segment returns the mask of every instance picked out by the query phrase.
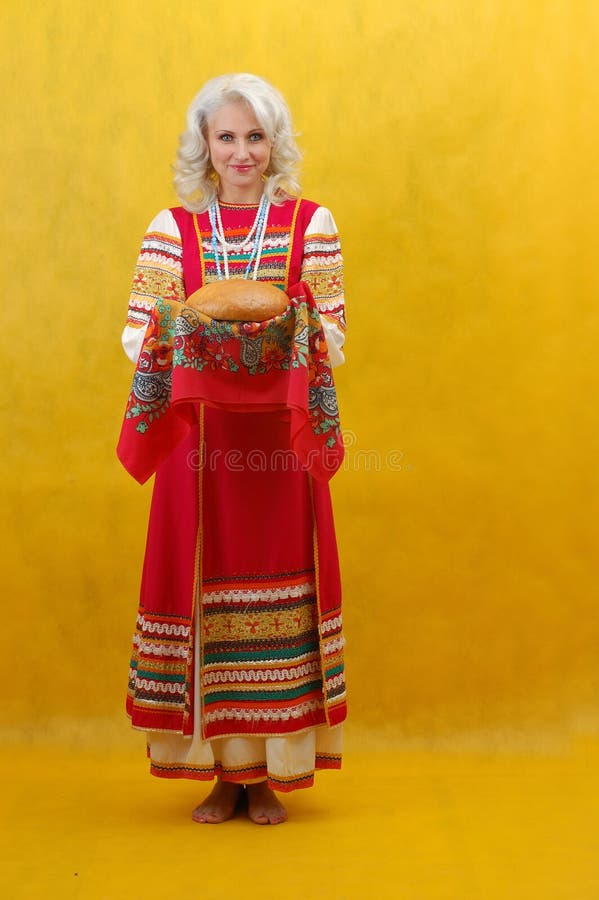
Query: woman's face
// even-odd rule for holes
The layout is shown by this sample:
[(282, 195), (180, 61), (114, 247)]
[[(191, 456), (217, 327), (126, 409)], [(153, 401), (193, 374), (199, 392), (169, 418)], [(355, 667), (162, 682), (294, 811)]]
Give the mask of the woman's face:
[(262, 176), (269, 164), (271, 152), (271, 145), (264, 130), (259, 123), (252, 109), (242, 101), (228, 103), (217, 110), (207, 123), (207, 139), (212, 165), (219, 177), (219, 197), (223, 202), (254, 203), (259, 201), (263, 190)]

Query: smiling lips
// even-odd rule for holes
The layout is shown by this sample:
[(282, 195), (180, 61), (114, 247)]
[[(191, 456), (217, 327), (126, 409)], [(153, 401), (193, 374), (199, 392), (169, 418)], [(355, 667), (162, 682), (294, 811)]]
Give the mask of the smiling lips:
[(232, 168), (241, 173), (246, 172), (252, 169), (254, 167), (250, 165), (233, 165)]

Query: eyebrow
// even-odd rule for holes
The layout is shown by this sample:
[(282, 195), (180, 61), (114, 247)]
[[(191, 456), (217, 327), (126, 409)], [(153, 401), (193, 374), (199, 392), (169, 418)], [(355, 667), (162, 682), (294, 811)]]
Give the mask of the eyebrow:
[[(214, 132), (217, 134), (237, 134), (233, 129), (218, 129)], [(259, 132), (264, 134), (266, 130), (260, 127), (256, 127), (249, 130), (246, 134), (248, 135), (253, 134)]]

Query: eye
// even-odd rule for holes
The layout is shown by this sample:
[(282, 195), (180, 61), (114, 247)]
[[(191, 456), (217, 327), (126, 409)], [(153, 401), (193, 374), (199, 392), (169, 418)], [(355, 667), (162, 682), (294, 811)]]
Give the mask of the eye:
[(226, 133), (219, 135), (219, 140), (225, 142), (229, 142), (233, 140), (232, 135), (227, 133)]
[(263, 140), (264, 136), (262, 133), (258, 132), (254, 132), (249, 136), (250, 140), (250, 141), (255, 142)]

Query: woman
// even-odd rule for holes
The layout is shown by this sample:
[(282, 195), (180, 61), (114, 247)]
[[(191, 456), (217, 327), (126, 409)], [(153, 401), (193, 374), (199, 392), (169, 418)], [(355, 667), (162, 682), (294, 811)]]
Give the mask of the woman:
[[(208, 400), (194, 405), (194, 421), (156, 470), (127, 705), (133, 726), (147, 731), (152, 774), (218, 781), (210, 794), (191, 814), (195, 822), (216, 824), (232, 817), (245, 790), (250, 819), (258, 824), (280, 824), (287, 813), (274, 792), (311, 786), (315, 769), (341, 767), (341, 723), (345, 716), (339, 576), (328, 485), (310, 475), (309, 466), (278, 464), (290, 447), (290, 410), (249, 406), (242, 410)], [(149, 226), (138, 260), (123, 338), (124, 349), (137, 366), (136, 379), (145, 385), (150, 347), (162, 346), (155, 333), (172, 322), (172, 308), (189, 313), (188, 298), (206, 284), (238, 278), (276, 286), (287, 292), (297, 315), (297, 297), (312, 307), (313, 348), (324, 348), (318, 392), (310, 394), (310, 407), (320, 406), (317, 433), (333, 427), (335, 391), (326, 366), (343, 363), (344, 319), (341, 256), (335, 224), (329, 210), (300, 198), (293, 170), (299, 159), (287, 106), (279, 93), (264, 80), (246, 73), (215, 78), (205, 85), (190, 106), (176, 166), (175, 184), (182, 206), (160, 212)], [(295, 377), (301, 366), (279, 339), (288, 314), (265, 322), (252, 346), (260, 356), (259, 365), (242, 358), (251, 382)], [(215, 372), (227, 390), (239, 382), (241, 364), (223, 363), (222, 327), (205, 328), (193, 366)], [(136, 432), (142, 435), (165, 410), (139, 400), (145, 389), (134, 384), (134, 416), (151, 410)], [(171, 386), (170, 355), (152, 356), (161, 384)]]

